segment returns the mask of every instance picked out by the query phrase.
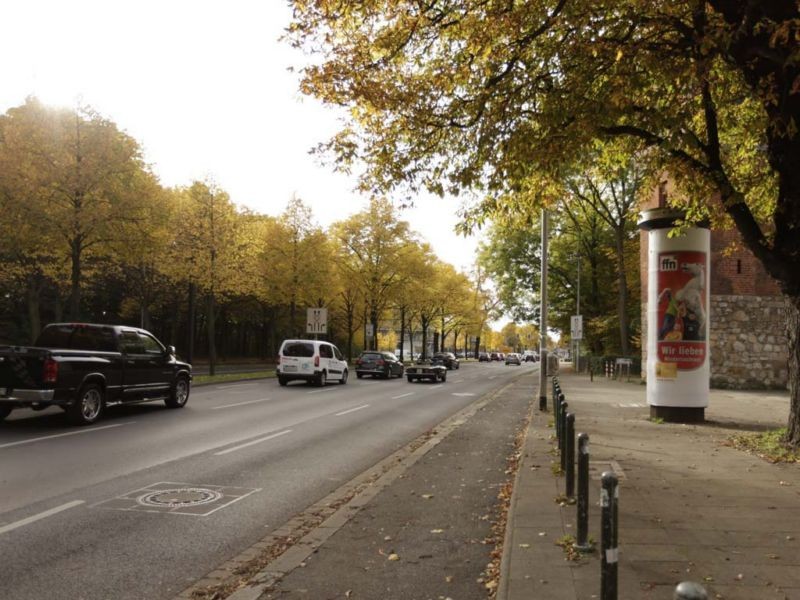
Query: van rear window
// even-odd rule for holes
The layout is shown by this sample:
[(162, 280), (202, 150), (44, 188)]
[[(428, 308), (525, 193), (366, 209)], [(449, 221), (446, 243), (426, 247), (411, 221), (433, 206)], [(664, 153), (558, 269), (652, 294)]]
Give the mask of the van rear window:
[(314, 347), (312, 343), (295, 342), (285, 344), (281, 353), (285, 356), (296, 357), (314, 357)]

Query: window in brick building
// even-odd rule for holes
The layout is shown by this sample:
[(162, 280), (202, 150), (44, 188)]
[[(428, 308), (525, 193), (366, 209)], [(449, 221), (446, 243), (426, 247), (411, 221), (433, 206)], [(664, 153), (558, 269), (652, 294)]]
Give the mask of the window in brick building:
[(742, 268), (741, 261), (742, 260), (737, 260), (737, 274), (741, 274), (742, 271), (741, 266)]

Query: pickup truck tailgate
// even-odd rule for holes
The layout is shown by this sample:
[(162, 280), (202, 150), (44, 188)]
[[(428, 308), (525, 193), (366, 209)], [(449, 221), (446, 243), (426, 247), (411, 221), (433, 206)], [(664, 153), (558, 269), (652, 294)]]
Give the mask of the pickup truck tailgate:
[(49, 356), (49, 351), (41, 348), (0, 346), (0, 395), (5, 395), (5, 390), (20, 388), (32, 389), (40, 387), (42, 382), (42, 373), (44, 360)]

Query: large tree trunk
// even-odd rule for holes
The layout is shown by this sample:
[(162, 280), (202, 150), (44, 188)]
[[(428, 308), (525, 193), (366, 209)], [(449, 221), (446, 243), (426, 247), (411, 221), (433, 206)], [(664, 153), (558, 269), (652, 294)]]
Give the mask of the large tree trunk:
[(474, 354), (474, 358), (478, 359), (480, 352), (480, 346), (481, 338), (479, 334), (475, 339)]
[(790, 397), (790, 409), (787, 428), (786, 442), (794, 448), (800, 448), (800, 296), (787, 296), (786, 304), (788, 355), (788, 378)]
[(615, 241), (616, 249), (618, 284), (619, 288), (618, 293), (618, 314), (621, 348), (621, 352), (623, 356), (629, 356), (630, 349), (628, 315), (628, 297), (627, 278), (625, 270), (624, 241), (624, 229), (618, 227), (615, 232)]

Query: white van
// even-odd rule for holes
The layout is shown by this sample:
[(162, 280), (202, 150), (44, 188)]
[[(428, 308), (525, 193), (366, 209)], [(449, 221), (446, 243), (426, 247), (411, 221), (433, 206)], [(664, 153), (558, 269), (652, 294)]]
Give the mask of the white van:
[(319, 386), (325, 386), (328, 380), (336, 380), (341, 384), (346, 384), (348, 375), (348, 365), (340, 351), (331, 343), (324, 341), (300, 339), (283, 340), (278, 355), (277, 378), (280, 385), (285, 386), (289, 381), (296, 380), (312, 381)]

